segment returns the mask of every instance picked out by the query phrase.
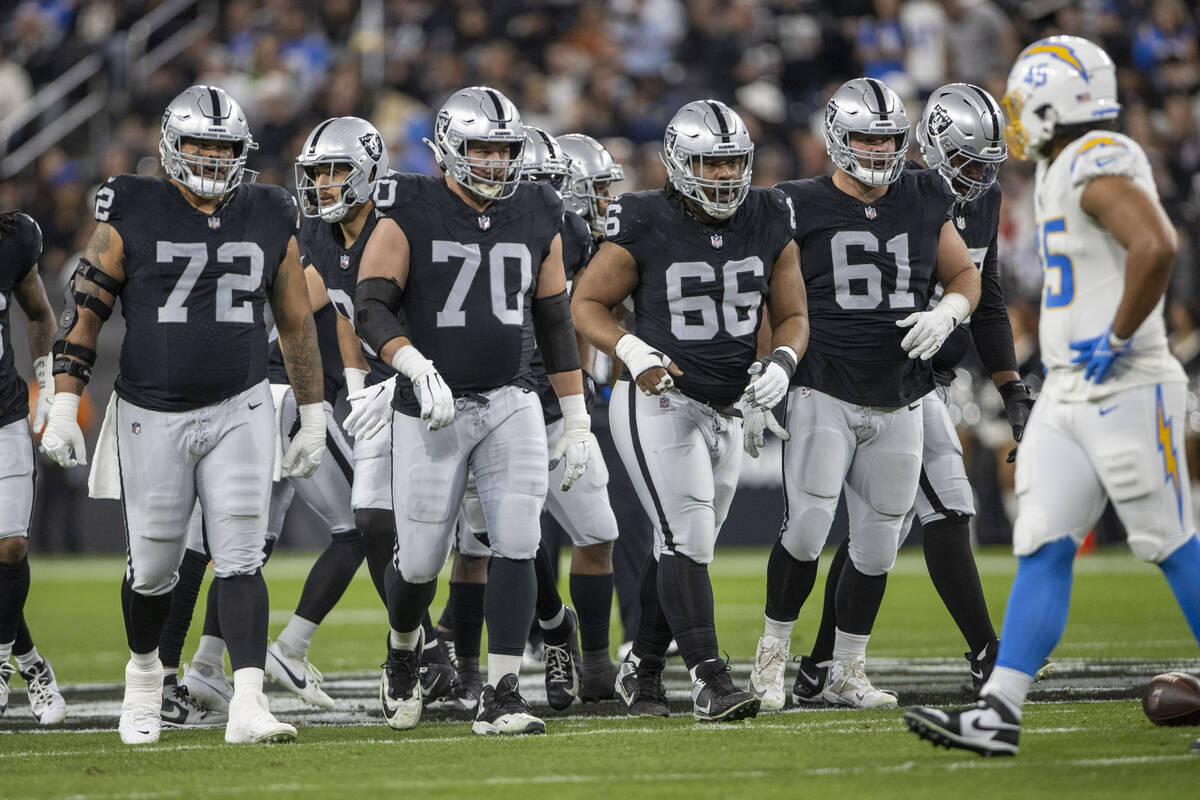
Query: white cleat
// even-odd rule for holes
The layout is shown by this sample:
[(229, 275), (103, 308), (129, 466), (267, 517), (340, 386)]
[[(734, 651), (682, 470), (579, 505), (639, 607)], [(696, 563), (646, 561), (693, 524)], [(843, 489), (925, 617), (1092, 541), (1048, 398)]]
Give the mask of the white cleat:
[(229, 705), (229, 716), (225, 731), (225, 741), (232, 744), (285, 743), (295, 742), (297, 735), (296, 727), (279, 721), (269, 711), (267, 697), (261, 691), (236, 693)]
[(233, 693), (233, 687), (222, 670), (200, 662), (196, 662), (184, 666), (184, 677), (179, 682), (179, 686), (187, 689), (191, 697), (197, 700), (212, 711), (223, 714), (227, 713)]
[(294, 693), (306, 702), (319, 708), (332, 709), (335, 705), (334, 700), (320, 688), (324, 676), (308, 660), (306, 656), (294, 657), (291, 652), (277, 641), (273, 641), (268, 646), (265, 667), (266, 674), (283, 687)]
[(52, 725), (63, 721), (66, 715), (66, 704), (57, 684), (53, 670), (49, 662), (43, 657), (28, 670), (21, 670), (20, 674), (27, 683), (29, 700), (33, 717), (42, 725)]
[(841, 661), (835, 660), (830, 663), (828, 675), (822, 697), (827, 703), (861, 709), (890, 708), (897, 707), (898, 701), (894, 693), (875, 688), (865, 672), (865, 660), (857, 659), (853, 661)]
[(419, 636), (416, 648), (412, 650), (391, 648), (389, 640), (387, 657), (383, 666), (380, 687), (380, 700), (386, 723), (395, 730), (413, 729), (421, 719), (423, 707), (422, 685), (419, 679), (419, 661), (424, 642), (423, 630)]
[(785, 705), (784, 679), (786, 666), (790, 652), (790, 639), (780, 639), (766, 635), (758, 640), (755, 659), (749, 681), (749, 691), (761, 699), (760, 711), (778, 711), (783, 709)]
[(150, 670), (140, 670), (130, 661), (125, 668), (125, 690), (119, 725), (119, 732), (123, 743), (132, 745), (158, 742), (161, 728), (162, 680), (162, 669), (160, 664)]
[(12, 675), (16, 672), (16, 668), (8, 661), (0, 662), (0, 716), (2, 716), (8, 707), (11, 689), (9, 684)]

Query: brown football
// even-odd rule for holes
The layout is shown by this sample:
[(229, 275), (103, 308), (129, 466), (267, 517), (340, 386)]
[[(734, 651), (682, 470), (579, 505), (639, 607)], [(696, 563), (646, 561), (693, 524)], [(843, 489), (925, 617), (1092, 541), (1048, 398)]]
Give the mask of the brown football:
[(1170, 672), (1155, 676), (1150, 682), (1143, 696), (1142, 703), (1146, 716), (1155, 724), (1161, 726), (1173, 726), (1200, 725), (1200, 679), (1182, 672)]

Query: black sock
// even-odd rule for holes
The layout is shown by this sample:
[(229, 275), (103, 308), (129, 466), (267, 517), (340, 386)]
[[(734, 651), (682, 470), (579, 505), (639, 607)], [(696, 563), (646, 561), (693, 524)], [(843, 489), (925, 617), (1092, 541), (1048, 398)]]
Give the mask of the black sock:
[(647, 559), (643, 570), (640, 591), (640, 614), (639, 625), (631, 651), (640, 658), (651, 657), (663, 659), (669, 647), (672, 636), (671, 627), (660, 602), (658, 586), (658, 575), (659, 563), (651, 554)]
[(206, 600), (205, 616), (202, 628), (202, 635), (211, 636), (223, 639), (220, 620), (219, 605), (220, 590), (221, 584), (218, 580), (214, 579), (210, 584)]
[(705, 661), (720, 657), (715, 630), (713, 595), (707, 567), (679, 554), (663, 554), (658, 567), (658, 581), (660, 601), (686, 666), (690, 669)]
[(969, 517), (957, 516), (924, 525), (923, 539), (924, 553), (929, 575), (944, 604), (965, 638), (972, 653), (977, 653), (996, 637), (984, 597), (970, 542)]
[(16, 638), (19, 625), (23, 617), (23, 609), (29, 592), (30, 582), (30, 571), (27, 556), (23, 556), (19, 562), (0, 562), (0, 643), (13, 642)]
[(765, 612), (768, 618), (782, 622), (795, 621), (803, 604), (811, 593), (816, 577), (818, 564), (817, 560), (801, 561), (793, 557), (784, 546), (781, 539), (777, 539), (770, 554), (767, 567), (767, 586)]
[(159, 640), (159, 657), (164, 667), (178, 667), (188, 631), (191, 624), (198, 596), (209, 561), (209, 556), (202, 552), (186, 549), (179, 570), (179, 578), (171, 594), (171, 609)]
[(614, 586), (613, 574), (595, 575), (570, 573), (569, 578), (570, 594), (579, 619), (581, 650), (585, 652), (607, 651), (609, 647), (609, 632)]
[(533, 559), (536, 578), (536, 616), (538, 620), (545, 620), (554, 618), (564, 606), (558, 591), (556, 574), (551, 559), (549, 551), (543, 541), (539, 546), (537, 553)]
[(396, 541), (393, 512), (385, 509), (360, 509), (355, 512), (356, 527), (362, 534), (365, 551), (365, 556), (372, 581), (382, 601), (386, 604), (387, 591), (385, 578), (387, 566), (391, 563), (394, 553)]
[(451, 581), (449, 587), (449, 595), (447, 605), (454, 620), (453, 635), (456, 657), (461, 658), (478, 658), (480, 654), (482, 632), (484, 617), (484, 603), (486, 584)]
[(23, 655), (33, 650), (34, 644), (26, 622), (23, 615), (19, 622), (14, 643), (12, 652), (16, 655)]
[(819, 664), (832, 659), (837, 625), (837, 606), (836, 599), (838, 585), (849, 556), (848, 539), (844, 539), (836, 551), (830, 564), (824, 590), (824, 597), (820, 625), (812, 647), (810, 656), (813, 661)]
[(836, 597), (837, 628), (846, 633), (858, 635), (869, 635), (882, 602), (887, 580), (887, 573), (876, 576), (869, 576), (862, 573), (857, 569), (851, 560), (847, 560), (838, 585)]
[(260, 569), (253, 574), (218, 578), (213, 582), (221, 584), (219, 595), (219, 609), (221, 624), (233, 671), (248, 667), (263, 669), (265, 663), (269, 609), (268, 591)]
[(516, 560), (493, 555), (489, 569), (489, 579), (484, 601), (484, 611), (489, 639), (488, 652), (493, 654), (519, 656), (523, 654), (529, 628), (532, 623), (538, 590), (533, 559)]
[(438, 634), (427, 610), (422, 620), (422, 626), (425, 636), (425, 642), (424, 646), (428, 648), (432, 646), (436, 646), (438, 642)]
[(390, 561), (386, 571), (387, 593), (387, 605), (390, 627), (396, 631), (407, 632), (415, 630), (422, 625), (428, 609), (436, 594), (437, 584), (436, 579), (424, 583), (416, 584), (406, 581)]
[(140, 594), (134, 591), (127, 578), (122, 581), (121, 592), (123, 613), (129, 649), (134, 653), (143, 654), (150, 653), (157, 649), (163, 628), (171, 607), (171, 593), (153, 596)]
[[(448, 599), (446, 604), (443, 608), (442, 612), (435, 627), (442, 632), (453, 632), (454, 628), (454, 621), (452, 607)], [(451, 586), (454, 586), (452, 581)]]
[(344, 594), (354, 577), (365, 556), (363, 537), (356, 529), (348, 532), (333, 533), (330, 542), (309, 571), (295, 613), (299, 616), (316, 624), (320, 624)]

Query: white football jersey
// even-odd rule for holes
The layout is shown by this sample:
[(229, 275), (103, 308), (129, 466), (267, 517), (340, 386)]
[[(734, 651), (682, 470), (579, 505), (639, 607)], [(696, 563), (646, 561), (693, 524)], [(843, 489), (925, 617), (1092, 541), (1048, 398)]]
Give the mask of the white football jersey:
[(1070, 363), (1076, 353), (1069, 343), (1101, 335), (1113, 319), (1124, 291), (1126, 251), (1111, 233), (1080, 207), (1081, 196), (1091, 179), (1111, 175), (1127, 175), (1148, 192), (1157, 197), (1150, 165), (1141, 147), (1130, 138), (1115, 132), (1092, 131), (1068, 145), (1054, 161), (1041, 161), (1037, 164), (1035, 202), (1037, 245), (1044, 271), (1039, 337), (1042, 357), (1048, 371), (1044, 388), (1063, 400), (1093, 400), (1133, 386), (1186, 379), (1182, 366), (1168, 351), (1162, 299), (1134, 334), (1131, 351), (1117, 361), (1105, 382), (1098, 385), (1084, 381), (1083, 366)]

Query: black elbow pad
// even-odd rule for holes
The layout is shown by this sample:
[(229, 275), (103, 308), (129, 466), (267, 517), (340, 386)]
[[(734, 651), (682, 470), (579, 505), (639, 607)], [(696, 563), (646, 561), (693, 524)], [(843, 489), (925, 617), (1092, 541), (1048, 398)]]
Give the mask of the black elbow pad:
[(407, 333), (398, 316), (402, 303), (403, 291), (394, 281), (382, 278), (368, 278), (358, 283), (355, 292), (355, 329), (361, 339), (378, 353), (388, 341), (398, 337), (407, 337)]
[(581, 368), (581, 363), (570, 311), (570, 303), (568, 293), (564, 291), (551, 297), (535, 298), (533, 302), (532, 314), (537, 342), (548, 374), (570, 371)]

